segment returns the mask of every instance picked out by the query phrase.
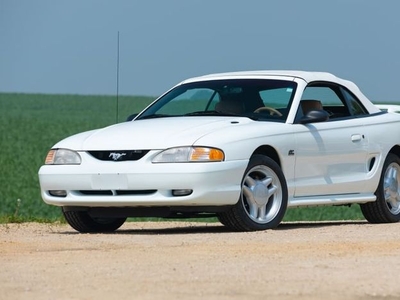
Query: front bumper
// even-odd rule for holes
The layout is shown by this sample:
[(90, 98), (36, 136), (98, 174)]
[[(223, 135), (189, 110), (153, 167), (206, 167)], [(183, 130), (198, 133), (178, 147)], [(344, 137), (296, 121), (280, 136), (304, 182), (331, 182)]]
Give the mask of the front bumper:
[[(43, 165), (39, 171), (39, 178), (42, 198), (48, 204), (60, 206), (109, 207), (169, 206), (219, 206), (235, 204), (239, 199), (241, 182), (248, 160), (242, 160), (206, 163), (162, 163), (154, 164), (146, 160), (117, 162), (110, 162), (98, 161), (88, 157), (83, 157), (82, 165)], [(174, 190), (191, 190), (190, 195), (174, 195)], [(53, 191), (61, 191), (67, 193), (62, 196), (55, 196)]]

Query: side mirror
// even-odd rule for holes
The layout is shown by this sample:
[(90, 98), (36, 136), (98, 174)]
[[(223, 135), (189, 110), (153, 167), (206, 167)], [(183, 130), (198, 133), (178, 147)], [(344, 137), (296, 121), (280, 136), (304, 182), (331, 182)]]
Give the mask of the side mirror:
[(311, 110), (299, 120), (299, 123), (302, 124), (314, 123), (319, 122), (323, 122), (328, 120), (329, 118), (329, 113), (324, 110)]
[(139, 114), (135, 113), (137, 114), (132, 114), (127, 117), (126, 121), (131, 121)]

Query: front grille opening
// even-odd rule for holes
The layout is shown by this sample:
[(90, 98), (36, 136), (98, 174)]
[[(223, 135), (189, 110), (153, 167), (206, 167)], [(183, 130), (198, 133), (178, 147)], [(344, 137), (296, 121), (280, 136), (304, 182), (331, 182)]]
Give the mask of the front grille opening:
[(156, 193), (157, 190), (79, 190), (78, 192), (83, 195), (92, 196), (115, 196), (134, 195), (148, 195)]
[(155, 193), (158, 190), (117, 190), (115, 191), (116, 195), (147, 195)]
[(108, 150), (106, 151), (88, 151), (89, 154), (93, 157), (99, 160), (106, 161), (136, 161), (140, 159), (146, 155), (149, 151), (150, 150)]
[(111, 190), (83, 190), (79, 191), (81, 194), (91, 196), (101, 195), (108, 196), (106, 195), (112, 196), (113, 194)]

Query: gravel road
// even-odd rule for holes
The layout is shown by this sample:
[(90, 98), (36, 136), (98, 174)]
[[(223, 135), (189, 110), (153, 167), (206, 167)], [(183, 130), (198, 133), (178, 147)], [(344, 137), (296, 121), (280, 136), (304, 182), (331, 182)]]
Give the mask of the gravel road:
[(400, 299), (400, 224), (382, 224), (374, 225), (363, 222), (346, 222), (284, 223), (277, 229), (259, 232), (242, 233), (230, 232), (218, 223), (160, 222), (127, 222), (115, 234), (78, 234), (67, 225), (29, 223), (0, 225), (0, 299), (189, 299), (381, 299), (385, 300)]

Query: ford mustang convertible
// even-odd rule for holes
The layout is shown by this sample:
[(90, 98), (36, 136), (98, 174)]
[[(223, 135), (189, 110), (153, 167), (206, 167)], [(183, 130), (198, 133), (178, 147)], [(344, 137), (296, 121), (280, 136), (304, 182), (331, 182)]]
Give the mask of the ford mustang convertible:
[(137, 115), (131, 116), (129, 121), (71, 136), (55, 144), (48, 153), (39, 175), (42, 198), (48, 204), (60, 206), (67, 222), (76, 230), (82, 232), (107, 232), (117, 230), (128, 217), (153, 217), (180, 218), (217, 216), (220, 222), (232, 230), (247, 231), (271, 229), (279, 225), (288, 208), (306, 206), (359, 204), (364, 217), (371, 223), (387, 223), (400, 221), (400, 115), (380, 110), (368, 100), (354, 83), (324, 72), (282, 71), (255, 71), (215, 74), (184, 80), (162, 95)]

